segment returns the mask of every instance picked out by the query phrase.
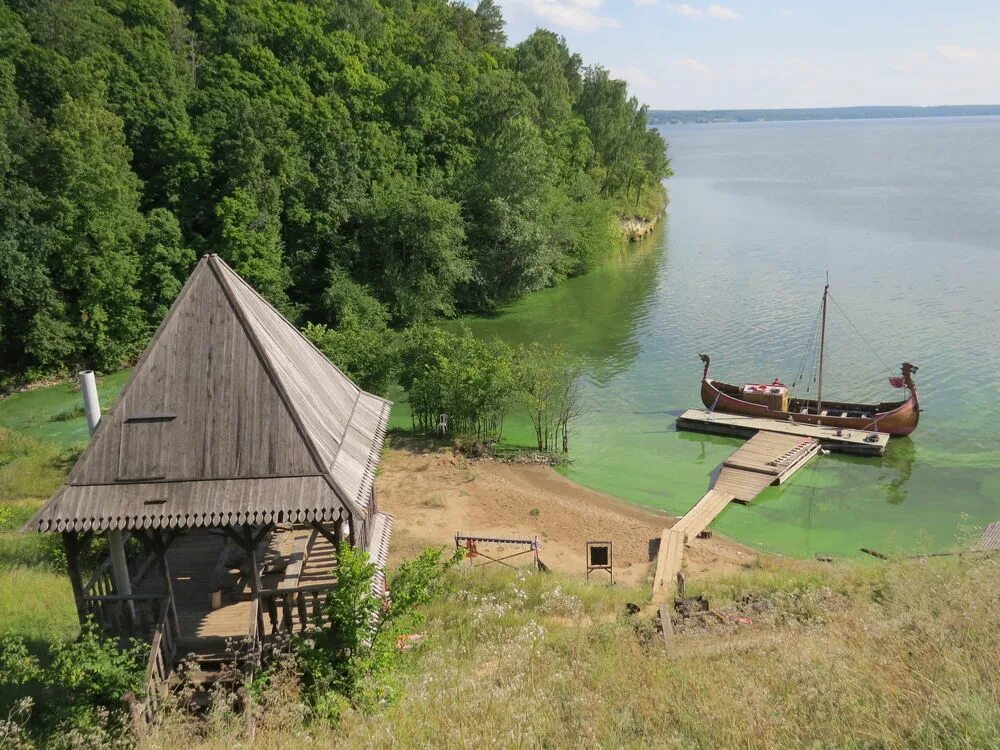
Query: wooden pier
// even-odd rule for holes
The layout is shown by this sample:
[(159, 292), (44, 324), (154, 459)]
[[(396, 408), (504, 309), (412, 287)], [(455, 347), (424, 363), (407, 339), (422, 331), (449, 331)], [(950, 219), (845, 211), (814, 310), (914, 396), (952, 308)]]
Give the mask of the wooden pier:
[(712, 487), (695, 506), (670, 528), (665, 530), (661, 539), (653, 585), (653, 601), (660, 604), (673, 592), (674, 581), (682, 566), (684, 544), (699, 535), (733, 500), (748, 504), (769, 485), (782, 483), (819, 452), (821, 443), (815, 438), (777, 432), (759, 431), (723, 462), (722, 468)]
[(826, 450), (870, 456), (883, 456), (889, 440), (888, 434), (875, 431), (853, 430), (843, 430), (833, 427), (798, 423), (695, 409), (688, 409), (676, 419), (676, 428), (681, 430), (748, 438), (760, 432), (771, 433), (815, 439)]
[(993, 522), (984, 529), (980, 538), (977, 543), (970, 548), (970, 551), (984, 552), (1000, 550), (1000, 522)]
[(732, 495), (738, 501), (748, 504), (770, 484), (781, 484), (820, 450), (820, 443), (813, 438), (760, 431), (724, 461), (713, 488)]

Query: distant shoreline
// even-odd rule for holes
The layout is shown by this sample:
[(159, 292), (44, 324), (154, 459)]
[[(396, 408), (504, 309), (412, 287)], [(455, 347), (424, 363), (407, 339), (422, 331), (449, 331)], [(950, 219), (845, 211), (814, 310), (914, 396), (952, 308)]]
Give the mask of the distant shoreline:
[(750, 122), (875, 119), (899, 119), (941, 117), (1000, 116), (1000, 104), (994, 105), (951, 105), (922, 107), (914, 106), (875, 106), (820, 108), (758, 109), (705, 110), (650, 110), (648, 114), (650, 124), (658, 125), (669, 124)]

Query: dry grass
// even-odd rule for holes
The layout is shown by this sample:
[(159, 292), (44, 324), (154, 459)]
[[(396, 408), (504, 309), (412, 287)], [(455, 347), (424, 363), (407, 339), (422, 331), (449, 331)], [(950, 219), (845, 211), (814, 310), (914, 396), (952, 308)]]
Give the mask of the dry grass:
[(432, 494), (423, 499), (420, 503), (422, 507), (434, 509), (442, 509), (446, 507), (444, 499), (440, 493), (432, 493)]
[[(430, 606), (423, 644), (414, 650), (399, 678), (401, 701), (370, 714), (347, 711), (337, 727), (269, 721), (259, 732), (254, 746), (434, 747), (505, 746), (534, 747), (757, 747), (974, 748), (1000, 746), (1000, 695), (996, 677), (1000, 647), (1000, 560), (970, 558), (838, 567), (800, 564), (707, 583), (702, 589), (719, 615), (676, 622), (677, 634), (666, 651), (650, 620), (625, 614), (625, 602), (642, 600), (643, 590), (585, 584), (545, 575), (459, 573), (456, 592)], [(201, 740), (208, 747), (229, 747), (235, 740), (230, 731)], [(152, 746), (177, 745), (178, 737), (153, 739)]]

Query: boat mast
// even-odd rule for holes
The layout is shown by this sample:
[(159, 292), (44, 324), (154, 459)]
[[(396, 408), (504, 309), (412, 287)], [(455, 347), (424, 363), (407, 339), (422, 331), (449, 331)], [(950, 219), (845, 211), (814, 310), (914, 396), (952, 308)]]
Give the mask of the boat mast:
[(822, 410), (823, 372), (824, 360), (825, 338), (825, 327), (827, 307), (827, 300), (829, 285), (827, 272), (827, 281), (824, 288), (822, 304), (821, 341), (820, 340), (819, 363), (818, 388), (817, 405), (817, 416), (821, 416)]

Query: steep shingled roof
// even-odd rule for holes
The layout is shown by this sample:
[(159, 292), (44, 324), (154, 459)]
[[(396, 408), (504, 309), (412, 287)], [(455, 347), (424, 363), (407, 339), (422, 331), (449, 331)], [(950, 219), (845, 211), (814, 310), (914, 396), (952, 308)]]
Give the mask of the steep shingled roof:
[(105, 416), (67, 481), (28, 525), (42, 531), (230, 524), (334, 519), (345, 509), (357, 520), (367, 519), (369, 498), (384, 439), (391, 402), (361, 390), (320, 353), (300, 332), (217, 256), (203, 256), (135, 368), (113, 409)]

